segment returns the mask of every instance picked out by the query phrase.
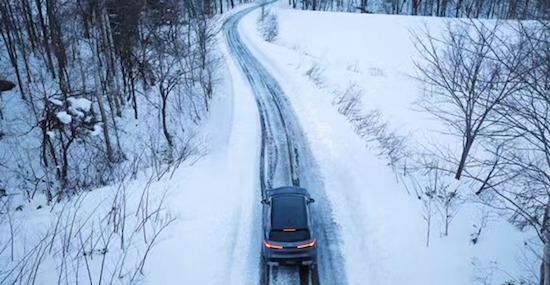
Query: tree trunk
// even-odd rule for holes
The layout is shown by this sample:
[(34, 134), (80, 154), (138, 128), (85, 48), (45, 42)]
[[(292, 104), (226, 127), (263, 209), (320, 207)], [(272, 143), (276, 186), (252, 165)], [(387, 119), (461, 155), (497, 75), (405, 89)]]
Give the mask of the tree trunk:
[(50, 25), (51, 39), (54, 54), (57, 60), (58, 67), (58, 71), (59, 85), (63, 98), (66, 99), (70, 91), (66, 67), (67, 67), (67, 60), (65, 48), (64, 44), (62, 40), (62, 35), (61, 28), (59, 24), (57, 13), (57, 0), (46, 0), (46, 11)]
[(466, 140), (458, 167), (455, 177), (455, 179), (459, 180), (461, 178), (463, 170), (464, 170), (465, 164), (474, 139), (472, 138), (468, 135), (468, 138), (467, 136)]
[(361, 0), (361, 13), (367, 13), (368, 11), (368, 0)]
[(446, 16), (447, 10), (448, 0), (441, 0), (440, 12), (439, 16), (441, 17), (445, 17)]
[[(99, 18), (100, 19), (103, 48), (108, 52), (106, 52), (107, 72), (107, 79), (109, 86), (110, 92), (107, 93), (109, 97), (109, 101), (112, 113), (119, 117), (121, 117), (122, 110), (121, 109), (122, 102), (120, 89), (121, 90), (119, 81), (117, 77), (116, 66), (116, 59), (115, 46), (110, 25), (109, 20), (108, 12), (105, 5), (102, 6)], [(117, 122), (112, 122), (115, 124)]]
[(457, 3), (455, 9), (455, 17), (459, 17), (460, 16), (460, 12), (462, 8), (463, 0), (457, 0)]
[(162, 98), (161, 114), (163, 131), (165, 137), (168, 145), (168, 158), (170, 162), (173, 158), (173, 139), (168, 129), (167, 116), (167, 109), (168, 91), (164, 89), (162, 82), (161, 84), (160, 82), (159, 87)]
[(0, 20), (2, 25), (0, 29), (0, 34), (5, 45), (6, 46), (10, 62), (15, 71), (16, 76), (19, 89), (22, 99), (25, 100), (26, 96), (23, 79), (21, 75), (21, 72), (19, 67), (17, 49), (15, 41), (12, 34), (11, 35), (11, 30), (15, 29), (12, 24), (14, 20), (13, 16), (10, 12), (9, 8), (5, 2), (0, 2)]
[[(99, 90), (104, 90), (104, 85), (102, 82), (100, 72), (102, 72), (103, 66), (101, 62), (100, 49), (100, 45), (99, 41), (101, 41), (100, 37), (100, 33), (97, 27), (92, 29), (97, 30), (94, 34), (95, 38), (95, 43), (92, 44), (95, 52), (96, 60), (96, 72), (94, 72), (94, 78), (96, 89), (95, 95), (98, 105), (100, 112), (102, 123), (103, 134), (105, 142), (105, 149), (107, 156), (108, 161), (114, 161), (114, 157), (109, 131), (108, 117), (103, 103), (103, 99)], [(98, 18), (96, 12), (93, 12), (94, 16), (96, 16), (96, 22)]]
[(212, 15), (212, 0), (204, 0), (203, 5), (203, 14), (208, 16)]
[(546, 242), (544, 245), (543, 250), (543, 255), (540, 268), (540, 280), (539, 284), (542, 285), (550, 285), (550, 243)]
[(31, 48), (34, 53), (35, 51), (36, 53), (39, 42), (36, 30), (34, 25), (32, 9), (30, 6), (29, 2), (26, 0), (22, 0), (21, 3), (22, 4), (24, 19), (25, 17), (26, 29), (27, 33), (30, 40)]
[[(74, 140), (73, 133), (71, 132), (65, 143), (64, 136), (64, 132), (62, 128), (59, 131), (59, 139), (61, 146), (62, 163), (61, 168), (61, 174), (59, 178), (61, 186), (60, 192), (58, 194), (57, 201), (61, 201), (63, 197), (68, 186), (69, 179), (68, 174), (68, 164), (69, 150), (71, 145)], [(56, 166), (59, 167), (59, 165)]]
[(517, 17), (517, 0), (509, 0), (508, 3), (508, 8), (507, 19), (516, 19)]
[(543, 249), (543, 253), (541, 265), (540, 270), (540, 285), (550, 285), (550, 225), (550, 198), (548, 198), (544, 213), (541, 232), (544, 245)]
[(426, 247), (429, 247), (430, 241), (431, 223), (431, 214), (429, 214), (426, 218), (427, 227), (426, 236)]
[(474, 16), (475, 18), (479, 18), (482, 12), (483, 8), (483, 2), (485, 1), (481, 0), (476, 0), (475, 8), (476, 10)]
[(56, 72), (55, 72), (52, 58), (50, 46), (49, 41), (49, 35), (44, 18), (42, 6), (42, 1), (40, 0), (36, 0), (37, 13), (40, 24), (40, 27), (42, 31), (42, 36), (43, 44), (45, 51), (45, 56), (47, 61), (47, 65), (50, 72), (54, 79), (56, 78)]
[(105, 143), (107, 157), (110, 162), (114, 161), (114, 158), (112, 146), (109, 133), (108, 122), (107, 116), (103, 102), (99, 92), (95, 92), (96, 98), (99, 108), (103, 126), (102, 126)]
[(421, 0), (412, 0), (412, 15), (418, 15), (418, 8), (421, 2)]

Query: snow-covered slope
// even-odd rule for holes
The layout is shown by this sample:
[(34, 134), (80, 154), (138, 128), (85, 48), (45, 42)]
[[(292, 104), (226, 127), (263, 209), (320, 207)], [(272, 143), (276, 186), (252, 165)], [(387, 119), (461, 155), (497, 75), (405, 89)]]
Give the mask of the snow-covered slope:
[[(438, 138), (433, 131), (441, 128), (440, 124), (413, 110), (413, 103), (420, 93), (420, 86), (413, 78), (415, 49), (409, 31), (426, 26), (437, 32), (445, 25), (442, 19), (430, 18), (298, 11), (274, 8), (272, 12), (279, 17), (279, 39), (273, 44), (264, 42), (257, 31), (258, 12), (247, 17), (241, 27), (253, 51), (281, 83), (293, 104), (319, 164), (331, 203), (344, 238), (343, 250), (348, 278), (351, 284), (474, 284), (478, 283), (497, 284), (530, 276), (529, 267), (534, 260), (522, 243), (526, 237), (501, 218), (491, 217), (478, 243), (474, 246), (469, 239), (479, 221), (483, 207), (471, 203), (462, 206), (451, 226), (449, 236), (441, 237), (441, 225), (435, 220), (432, 225), (430, 246), (426, 248), (426, 223), (423, 219), (422, 204), (399, 183), (389, 167), (356, 135), (352, 126), (332, 103), (337, 94), (354, 84), (361, 92), (365, 110), (377, 108), (392, 127), (419, 145)], [(311, 77), (311, 71), (314, 66), (319, 67), (316, 75)]]
[[(175, 169), (171, 168), (159, 180), (154, 168), (146, 169), (135, 174), (133, 179), (91, 191), (73, 199), (49, 206), (39, 197), (21, 206), (21, 210), (1, 216), (0, 225), (0, 284), (10, 284), (22, 274), (25, 284), (136, 284), (247, 284), (249, 280), (257, 278), (259, 259), (257, 252), (260, 241), (252, 244), (254, 233), (259, 232), (259, 215), (253, 213), (253, 203), (257, 203), (258, 186), (257, 177), (260, 132), (256, 107), (253, 95), (223, 47), (221, 34), (217, 45), (227, 60), (220, 71), (224, 78), (216, 84), (210, 114), (200, 125), (202, 131), (195, 136), (205, 151), (200, 159), (193, 157)], [(15, 198), (0, 197), (0, 212), (6, 207), (16, 207)], [(86, 108), (85, 102), (75, 102), (75, 106)], [(236, 12), (250, 5), (243, 5), (232, 12)], [(226, 15), (217, 22), (220, 26)]]
[[(181, 222), (170, 232), (168, 241), (161, 243), (151, 260), (150, 284), (245, 284), (258, 278), (259, 264), (258, 245), (262, 242), (250, 243), (260, 230), (260, 216), (254, 212), (254, 204), (259, 205), (259, 183), (257, 174), (259, 160), (260, 134), (259, 118), (252, 92), (228, 53), (221, 32), (218, 39), (227, 63), (224, 67), (229, 80), (230, 85), (222, 86), (221, 90), (225, 90), (216, 101), (216, 108), (212, 110), (213, 116), (209, 129), (210, 137), (208, 145), (215, 147), (214, 151), (196, 165), (183, 171), (172, 183), (182, 189), (172, 201), (173, 209), (181, 209)], [(245, 5), (232, 12), (249, 7)], [(227, 137), (218, 134), (228, 132)]]

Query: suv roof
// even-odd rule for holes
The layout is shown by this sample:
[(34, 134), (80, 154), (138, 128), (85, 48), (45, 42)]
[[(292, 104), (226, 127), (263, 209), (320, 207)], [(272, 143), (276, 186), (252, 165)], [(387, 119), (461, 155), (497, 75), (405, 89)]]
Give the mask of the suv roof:
[(306, 189), (297, 187), (279, 187), (281, 188), (276, 188), (267, 190), (267, 195), (272, 197), (274, 196), (288, 194), (293, 194), (302, 195), (308, 197), (309, 197), (309, 195)]

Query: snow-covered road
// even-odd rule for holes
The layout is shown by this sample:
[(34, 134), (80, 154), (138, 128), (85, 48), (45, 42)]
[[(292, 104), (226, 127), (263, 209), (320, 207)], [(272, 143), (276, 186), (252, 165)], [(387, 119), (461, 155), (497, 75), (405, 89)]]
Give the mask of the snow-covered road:
[[(316, 201), (312, 208), (312, 217), (318, 239), (318, 265), (311, 273), (297, 268), (276, 268), (269, 270), (267, 266), (262, 266), (260, 284), (333, 284), (347, 284), (343, 259), (340, 248), (340, 239), (337, 224), (334, 220), (321, 178), (318, 174), (318, 169), (296, 116), (280, 85), (252, 53), (240, 36), (238, 29), (240, 19), (258, 7), (253, 7), (237, 13), (225, 22), (223, 30), (229, 50), (240, 68), (242, 75), (246, 77), (254, 93), (259, 112), (262, 133), (259, 175), (262, 189), (258, 194), (258, 200), (265, 195), (265, 190), (270, 188), (289, 185), (300, 186), (308, 189)], [(256, 234), (261, 235), (261, 231)]]

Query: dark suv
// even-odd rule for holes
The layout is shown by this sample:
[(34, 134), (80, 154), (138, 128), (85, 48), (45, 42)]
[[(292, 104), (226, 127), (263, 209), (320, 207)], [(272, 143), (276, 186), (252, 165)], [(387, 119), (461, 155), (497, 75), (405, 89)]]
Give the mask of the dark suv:
[(316, 263), (316, 239), (312, 227), (310, 216), (309, 204), (315, 201), (309, 195), (306, 189), (295, 187), (280, 187), (282, 188), (271, 189), (267, 191), (267, 198), (261, 202), (266, 206), (266, 215), (264, 218), (264, 237), (262, 251), (262, 256), (268, 265), (312, 265)]

